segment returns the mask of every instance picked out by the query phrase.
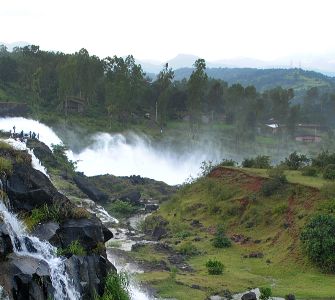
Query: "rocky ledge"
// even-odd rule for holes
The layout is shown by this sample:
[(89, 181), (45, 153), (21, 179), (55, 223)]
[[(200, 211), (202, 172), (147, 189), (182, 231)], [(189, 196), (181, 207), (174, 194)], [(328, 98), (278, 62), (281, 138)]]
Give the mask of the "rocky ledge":
[[(96, 216), (91, 214), (84, 209), (76, 206), (65, 196), (57, 191), (47, 176), (31, 167), (31, 158), (26, 151), (18, 151), (1, 145), (0, 150), (0, 158), (10, 163), (6, 170), (1, 169), (1, 185), (3, 189), (1, 192), (4, 197), (8, 196), (11, 210), (20, 216), (30, 228), (29, 237), (23, 241), (28, 252), (36, 252), (33, 237), (37, 237), (41, 240), (47, 241), (58, 249), (64, 260), (66, 270), (76, 289), (80, 294), (80, 299), (93, 299), (95, 294), (103, 295), (104, 289), (104, 279), (109, 271), (115, 271), (114, 267), (107, 259), (104, 243), (113, 237), (112, 233), (106, 228)], [(18, 255), (13, 249), (23, 245), (18, 245), (18, 240), (14, 238), (14, 246), (7, 226), (0, 217), (0, 282), (10, 299), (34, 299), (45, 300), (53, 298), (54, 288), (51, 284), (50, 268), (41, 258), (22, 255)], [(78, 254), (71, 246), (76, 245), (80, 250)]]

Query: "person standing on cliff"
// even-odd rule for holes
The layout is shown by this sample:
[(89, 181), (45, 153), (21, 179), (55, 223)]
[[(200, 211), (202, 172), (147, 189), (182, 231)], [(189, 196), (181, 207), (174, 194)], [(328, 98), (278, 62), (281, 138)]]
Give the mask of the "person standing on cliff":
[(13, 129), (13, 133), (15, 136), (15, 130), (16, 128), (14, 124)]

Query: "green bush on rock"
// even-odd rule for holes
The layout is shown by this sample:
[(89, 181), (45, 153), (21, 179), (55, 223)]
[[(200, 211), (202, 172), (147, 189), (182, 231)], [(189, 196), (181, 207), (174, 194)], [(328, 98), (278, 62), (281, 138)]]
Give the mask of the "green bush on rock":
[(211, 260), (211, 259), (206, 262), (206, 266), (210, 275), (219, 275), (223, 273), (224, 267), (224, 266), (220, 261), (216, 260)]

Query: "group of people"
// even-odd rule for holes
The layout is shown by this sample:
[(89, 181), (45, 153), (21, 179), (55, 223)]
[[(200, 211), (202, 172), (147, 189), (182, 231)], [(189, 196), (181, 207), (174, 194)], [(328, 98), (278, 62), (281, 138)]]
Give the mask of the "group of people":
[(39, 139), (39, 133), (34, 133), (36, 132), (29, 131), (29, 133), (24, 133), (24, 132), (22, 129), (20, 133), (18, 133), (16, 132), (16, 128), (14, 124), (13, 129), (13, 133), (11, 129), (10, 132), (10, 137), (14, 139), (19, 140), (22, 142), (27, 142), (27, 139)]

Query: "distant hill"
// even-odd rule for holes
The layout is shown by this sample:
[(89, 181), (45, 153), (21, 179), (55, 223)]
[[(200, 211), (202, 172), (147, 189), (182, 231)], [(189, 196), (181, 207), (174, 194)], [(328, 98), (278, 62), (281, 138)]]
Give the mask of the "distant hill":
[[(226, 81), (230, 84), (239, 83), (244, 86), (253, 85), (259, 90), (262, 91), (279, 86), (286, 88), (292, 88), (299, 92), (315, 86), (322, 88), (326, 88), (335, 86), (335, 78), (327, 76), (317, 72), (304, 70), (295, 68), (293, 69), (267, 69), (245, 68), (207, 68), (207, 73), (209, 77)], [(183, 68), (175, 70), (175, 80), (181, 80), (184, 78), (189, 78), (192, 72), (193, 68)]]

